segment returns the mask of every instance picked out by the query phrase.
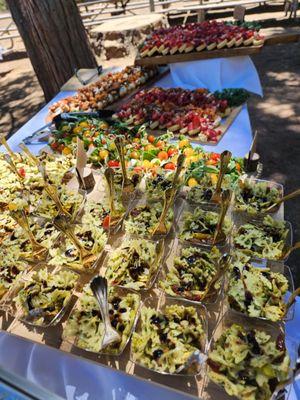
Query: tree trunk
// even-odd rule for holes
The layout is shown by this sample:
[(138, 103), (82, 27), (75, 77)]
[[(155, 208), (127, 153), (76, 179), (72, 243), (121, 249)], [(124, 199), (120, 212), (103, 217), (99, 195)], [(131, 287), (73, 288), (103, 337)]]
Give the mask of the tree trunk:
[(44, 93), (47, 102), (59, 91), (61, 86), (74, 74), (74, 68), (93, 68), (97, 66), (96, 61), (91, 49), (84, 26), (81, 19), (75, 0), (7, 0), (12, 16), (25, 45), (27, 52)]

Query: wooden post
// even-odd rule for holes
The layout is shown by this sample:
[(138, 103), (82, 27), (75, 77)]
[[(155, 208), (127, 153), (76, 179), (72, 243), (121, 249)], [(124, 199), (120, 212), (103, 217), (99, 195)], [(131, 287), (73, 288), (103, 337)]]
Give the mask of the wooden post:
[(89, 43), (75, 0), (7, 0), (12, 16), (22, 38), (28, 54), (40, 84), (44, 92), (45, 98), (48, 101), (59, 91), (61, 86), (74, 74), (74, 68), (95, 68), (97, 64)]
[(155, 12), (155, 5), (154, 0), (149, 0), (150, 12)]
[(206, 12), (207, 11), (203, 9), (199, 9), (197, 12), (197, 22), (201, 22), (205, 21)]
[(246, 9), (245, 7), (240, 5), (236, 5), (234, 8), (233, 15), (234, 20), (242, 22), (244, 22), (245, 17)]

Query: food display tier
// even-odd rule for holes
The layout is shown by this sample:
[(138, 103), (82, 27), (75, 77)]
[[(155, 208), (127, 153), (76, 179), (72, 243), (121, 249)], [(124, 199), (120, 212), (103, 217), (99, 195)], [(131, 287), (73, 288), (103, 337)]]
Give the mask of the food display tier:
[[(158, 73), (144, 83), (144, 84), (137, 87), (125, 96), (117, 100), (111, 104), (104, 108), (116, 111), (118, 110), (134, 96), (138, 91), (145, 89), (154, 85), (157, 81), (161, 79), (169, 73), (169, 66), (163, 66), (158, 68)], [(83, 87), (78, 80), (74, 75), (61, 89), (61, 93), (66, 93), (66, 97), (75, 95), (77, 93), (76, 90)], [(79, 71), (79, 75), (81, 71), (83, 71), (82, 76), (91, 76), (95, 73), (95, 69), (85, 69)], [(53, 118), (53, 114), (50, 112), (48, 112), (45, 119), (46, 122), (50, 122)], [(96, 76), (93, 81), (88, 83), (94, 83), (104, 75)], [(107, 71), (107, 73), (112, 72), (116, 72), (119, 70), (114, 69)], [(76, 89), (76, 81), (77, 81), (79, 85)]]
[[(212, 146), (217, 146), (220, 141), (221, 141), (223, 137), (235, 120), (243, 108), (243, 106), (239, 106), (232, 109), (230, 113), (227, 117), (223, 118), (220, 124), (217, 128), (217, 129), (221, 131), (221, 134), (217, 142), (207, 141), (205, 142), (195, 136), (189, 136), (188, 134), (184, 135), (196, 144)], [(162, 135), (163, 134), (167, 132), (167, 129), (163, 130), (157, 130), (153, 129), (155, 130), (148, 130), (156, 136)], [(179, 137), (180, 133), (174, 132), (175, 139), (178, 135)]]
[(289, 34), (283, 34), (273, 35), (265, 38), (264, 44), (260, 46), (244, 46), (233, 48), (227, 48), (211, 50), (205, 50), (197, 52), (184, 53), (169, 55), (160, 55), (149, 57), (143, 57), (143, 58), (138, 55), (134, 64), (142, 66), (159, 65), (183, 62), (188, 62), (198, 60), (204, 60), (218, 58), (222, 58), (244, 56), (248, 56), (259, 53), (263, 48), (265, 46), (273, 45), (278, 44), (291, 43), (299, 41), (300, 37), (300, 33), (293, 33)]
[[(80, 292), (76, 292), (62, 320), (57, 326), (44, 328), (33, 327), (18, 320), (5, 311), (1, 311), (0, 316), (0, 329), (10, 334), (18, 336), (30, 341), (57, 349), (62, 352), (70, 353), (71, 355), (100, 364), (138, 378), (144, 380), (150, 380), (158, 384), (177, 390), (183, 394), (193, 396), (192, 398), (200, 398), (204, 400), (211, 400), (215, 399), (226, 400), (233, 399), (225, 393), (225, 391), (209, 381), (206, 374), (193, 377), (163, 375), (143, 368), (133, 363), (130, 359), (130, 341), (121, 356), (115, 356), (99, 355), (79, 349), (68, 342), (62, 339), (62, 335), (64, 323), (67, 319), (79, 293)], [(223, 295), (221, 295), (216, 303), (207, 305), (208, 321), (208, 339), (218, 333), (219, 329), (222, 329), (222, 318), (228, 309)], [(165, 240), (165, 248), (164, 257), (172, 260), (175, 255), (178, 242), (175, 236), (176, 224)], [(93, 191), (88, 194), (88, 199), (95, 200), (101, 196), (101, 189), (104, 183), (102, 175), (94, 171), (94, 175), (96, 183)], [(103, 272), (103, 262), (106, 254), (103, 254), (96, 270), (91, 273), (81, 273), (79, 287), (89, 282), (94, 275)], [(160, 276), (158, 276), (153, 288), (145, 292), (141, 292), (142, 301), (149, 297), (156, 296), (164, 296), (163, 292), (158, 289), (158, 283)], [(122, 233), (119, 233), (110, 237), (106, 250), (109, 250), (111, 245), (117, 241)], [(71, 189), (78, 190), (78, 185), (75, 177), (67, 184)], [(175, 209), (178, 213), (181, 208), (182, 200), (180, 196), (175, 203)], [(283, 219), (283, 206), (277, 211), (276, 218)], [(241, 324), (247, 325), (247, 318), (241, 317)], [(225, 251), (229, 250), (229, 245), (221, 251)], [(132, 199), (132, 206), (138, 200)], [(197, 307), (196, 302), (193, 306)]]
[(131, 92), (126, 96), (122, 98), (110, 105), (105, 108), (107, 108), (116, 111), (118, 110), (126, 103), (132, 98), (140, 91), (144, 89), (146, 89), (154, 85), (161, 79), (165, 77), (169, 72), (169, 68), (168, 66), (164, 66), (159, 68), (159, 73), (154, 76), (142, 85), (138, 87)]
[[(227, 129), (226, 133), (216, 146), (203, 145), (204, 150), (209, 151), (221, 152), (225, 150), (230, 150), (235, 157), (244, 157), (249, 150), (252, 140), (252, 131), (247, 107), (245, 104), (242, 109)], [(49, 110), (50, 105), (67, 97), (76, 94), (75, 90), (66, 92), (60, 92), (34, 116), (25, 124), (12, 136), (8, 139), (8, 143), (13, 151), (20, 151), (19, 145), (23, 140), (34, 132), (39, 130), (45, 123)], [(164, 88), (171, 88), (175, 86), (175, 84), (170, 73), (166, 73), (155, 85)], [(38, 142), (30, 146), (30, 150), (35, 154), (45, 147), (45, 141), (40, 143)], [(4, 147), (0, 146), (0, 151), (5, 151)]]

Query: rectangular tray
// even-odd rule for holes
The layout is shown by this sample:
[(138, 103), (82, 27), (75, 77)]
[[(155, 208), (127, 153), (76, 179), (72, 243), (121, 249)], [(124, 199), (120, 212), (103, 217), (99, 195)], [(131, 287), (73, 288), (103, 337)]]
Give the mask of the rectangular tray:
[[(213, 142), (209, 141), (205, 142), (195, 136), (195, 137), (190, 136), (187, 134), (183, 134), (188, 138), (190, 138), (193, 143), (204, 145), (216, 146), (221, 141), (223, 137), (243, 108), (243, 104), (241, 106), (233, 108), (230, 114), (225, 118), (223, 118), (220, 124), (217, 128), (222, 132), (220, 137), (218, 141), (217, 142)], [(166, 133), (167, 129), (165, 130), (152, 130), (148, 128), (147, 129), (156, 136)], [(176, 139), (180, 134), (180, 133), (173, 132), (173, 133)]]
[(144, 58), (137, 57), (135, 60), (135, 65), (145, 66), (176, 63), (179, 62), (187, 62), (199, 60), (204, 60), (218, 58), (224, 58), (242, 56), (250, 55), (259, 53), (264, 45), (259, 46), (244, 46), (233, 48), (220, 49), (212, 50), (203, 50), (203, 51), (169, 55), (161, 55), (150, 57), (142, 57)]
[(224, 58), (242, 56), (257, 54), (261, 51), (264, 46), (273, 45), (283, 43), (291, 43), (299, 41), (300, 37), (300, 34), (292, 32), (293, 33), (278, 34), (274, 34), (266, 37), (263, 45), (257, 46), (243, 46), (235, 48), (218, 49), (209, 51), (205, 50), (198, 52), (193, 52), (189, 53), (160, 56), (147, 57), (141, 58), (138, 55), (134, 63), (137, 65), (152, 65), (167, 64), (179, 62), (186, 62), (198, 60), (202, 60), (218, 58)]

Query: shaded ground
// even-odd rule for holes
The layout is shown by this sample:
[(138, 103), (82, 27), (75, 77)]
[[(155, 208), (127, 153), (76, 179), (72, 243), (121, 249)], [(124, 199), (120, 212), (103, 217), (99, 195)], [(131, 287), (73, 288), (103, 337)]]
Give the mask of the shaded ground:
[(0, 135), (4, 134), (6, 136), (12, 134), (38, 111), (44, 103), (43, 93), (40, 87), (30, 62), (28, 58), (24, 58), (24, 53), (21, 59), (14, 59), (10, 61), (0, 62)]
[[(264, 177), (273, 179), (283, 184), (286, 194), (300, 187), (300, 89), (300, 43), (288, 45), (280, 45), (267, 48), (260, 54), (252, 58), (258, 70), (264, 91), (264, 100), (254, 99), (250, 102), (249, 110), (253, 128), (259, 131), (258, 149), (264, 165)], [(300, 240), (300, 197), (286, 203), (285, 212), (286, 219), (292, 222), (294, 230), (294, 241)], [(293, 270), (298, 285), (300, 285), (300, 271), (299, 266), (300, 254), (299, 250), (290, 256), (288, 264)]]
[[(257, 129), (259, 133), (258, 150), (264, 164), (264, 177), (274, 179), (284, 185), (287, 193), (300, 187), (300, 89), (300, 43), (296, 44), (271, 46), (264, 49), (262, 53), (253, 57), (254, 61), (259, 73), (264, 91), (264, 100), (256, 97), (250, 101), (249, 109), (253, 130)], [(0, 134), (12, 134), (40, 109), (44, 101), (42, 92), (36, 79), (30, 63), (26, 57), (11, 61), (0, 62)], [(296, 199), (287, 203), (285, 210), (286, 219), (293, 221), (294, 235), (294, 241), (300, 240), (300, 200)], [(300, 255), (300, 250), (291, 256), (288, 262), (293, 271), (298, 285), (300, 285), (300, 270), (298, 266)]]

